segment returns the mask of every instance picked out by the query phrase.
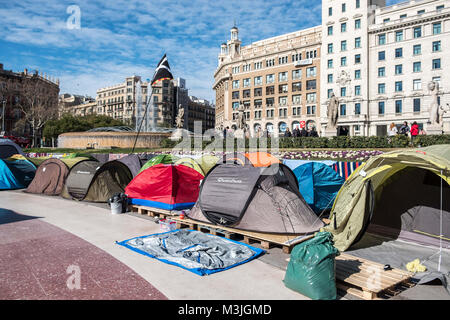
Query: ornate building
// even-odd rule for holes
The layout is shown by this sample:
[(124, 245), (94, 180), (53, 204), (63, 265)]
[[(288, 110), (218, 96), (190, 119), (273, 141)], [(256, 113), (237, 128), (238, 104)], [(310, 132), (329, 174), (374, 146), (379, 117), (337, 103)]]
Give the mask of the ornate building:
[[(440, 83), (439, 99), (441, 106), (448, 108), (450, 89), (450, 65), (448, 61), (450, 50), (450, 9), (449, 2), (444, 0), (417, 0), (386, 6), (386, 0), (322, 0), (322, 54), (321, 73), (322, 129), (326, 126), (327, 103), (332, 92), (340, 99), (338, 126), (347, 128), (351, 135), (387, 135), (387, 129), (392, 122), (399, 127), (405, 120), (410, 124), (415, 120), (426, 132), (430, 115), (429, 109), (433, 99), (428, 86), (430, 82)], [(445, 119), (443, 131), (450, 132), (450, 123)], [(450, 115), (450, 110), (445, 115), (447, 120)]]
[[(24, 120), (24, 115), (22, 111), (19, 107), (20, 103), (25, 104), (32, 99), (35, 104), (39, 104), (39, 109), (45, 112), (46, 108), (55, 108), (54, 113), (57, 115), (59, 89), (59, 80), (37, 70), (30, 72), (26, 69), (22, 72), (15, 72), (3, 69), (3, 64), (0, 64), (0, 103), (1, 131), (7, 135), (24, 136), (32, 136), (32, 129), (29, 123), (23, 122), (18, 126), (20, 120)], [(36, 137), (39, 137), (40, 132), (36, 132)], [(48, 110), (50, 114), (54, 110)]]
[(275, 135), (281, 134), (288, 128), (293, 129), (297, 127), (320, 127), (320, 67), (321, 45), (321, 27), (312, 28), (258, 41), (242, 47), (237, 27), (232, 27), (230, 40), (222, 44), (220, 53), (218, 57), (218, 67), (214, 74), (215, 81), (213, 88), (216, 93), (216, 129), (220, 130), (226, 127), (236, 127), (236, 121), (240, 104), (244, 105), (246, 121), (252, 135), (265, 130)]

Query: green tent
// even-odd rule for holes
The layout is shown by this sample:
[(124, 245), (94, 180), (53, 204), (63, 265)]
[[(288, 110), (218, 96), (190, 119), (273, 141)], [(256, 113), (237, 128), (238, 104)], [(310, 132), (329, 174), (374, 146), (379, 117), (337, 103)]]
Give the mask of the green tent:
[(195, 170), (204, 176), (205, 176), (205, 173), (203, 169), (197, 161), (198, 160), (188, 157), (184, 157), (179, 159), (174, 163), (177, 165), (181, 165), (181, 164), (189, 167)]
[[(396, 151), (383, 154), (372, 158), (356, 169), (340, 190), (336, 198), (331, 213), (330, 224), (323, 229), (332, 233), (335, 247), (344, 252), (353, 244), (359, 241), (366, 231), (384, 235), (393, 238), (399, 238), (429, 245), (436, 245), (441, 238), (445, 241), (450, 241), (450, 145), (437, 145), (424, 148)], [(439, 233), (442, 224), (443, 234)]]
[(151, 159), (144, 164), (140, 170), (139, 173), (152, 166), (159, 164), (174, 164), (179, 158), (170, 154), (162, 154), (157, 156), (156, 156)]

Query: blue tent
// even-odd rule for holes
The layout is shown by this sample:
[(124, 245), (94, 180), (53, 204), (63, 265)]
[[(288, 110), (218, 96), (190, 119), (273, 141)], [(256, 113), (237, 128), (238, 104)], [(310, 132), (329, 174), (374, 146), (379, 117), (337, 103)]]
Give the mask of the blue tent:
[(35, 176), (36, 168), (31, 162), (27, 160), (23, 157), (19, 158), (21, 159), (16, 158), (0, 159), (0, 190), (7, 190), (27, 188)]
[(327, 209), (331, 209), (338, 192), (346, 180), (342, 177), (327, 164), (318, 162), (310, 162), (299, 166), (293, 170), (294, 173), (299, 183), (299, 190), (305, 200), (312, 209), (318, 214)]

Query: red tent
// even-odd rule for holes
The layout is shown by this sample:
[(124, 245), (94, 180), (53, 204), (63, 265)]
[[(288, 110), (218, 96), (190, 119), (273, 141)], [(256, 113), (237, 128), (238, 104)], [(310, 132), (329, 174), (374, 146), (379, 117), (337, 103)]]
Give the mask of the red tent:
[(132, 204), (148, 206), (169, 210), (179, 210), (193, 207), (198, 198), (200, 183), (204, 176), (197, 171), (185, 165), (163, 164), (158, 164), (147, 169), (138, 174), (128, 185), (125, 189), (125, 192), (129, 198)]

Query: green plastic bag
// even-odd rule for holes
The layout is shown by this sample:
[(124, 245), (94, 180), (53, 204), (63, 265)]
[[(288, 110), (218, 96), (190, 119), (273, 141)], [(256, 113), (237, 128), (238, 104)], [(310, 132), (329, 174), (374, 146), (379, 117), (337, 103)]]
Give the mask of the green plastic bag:
[(318, 232), (315, 237), (297, 245), (292, 251), (290, 259), (285, 276), (284, 281), (285, 286), (306, 296), (314, 300), (332, 300), (336, 299), (337, 293), (335, 275), (335, 257), (339, 255), (339, 251), (333, 245), (332, 238), (332, 234), (328, 232)]

